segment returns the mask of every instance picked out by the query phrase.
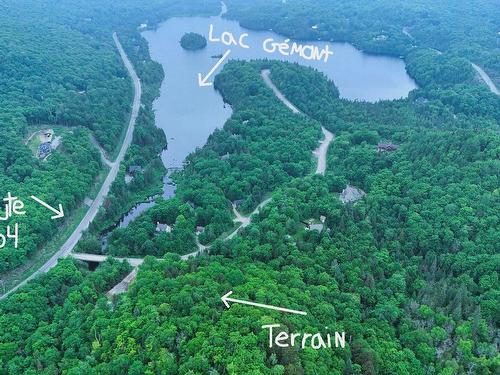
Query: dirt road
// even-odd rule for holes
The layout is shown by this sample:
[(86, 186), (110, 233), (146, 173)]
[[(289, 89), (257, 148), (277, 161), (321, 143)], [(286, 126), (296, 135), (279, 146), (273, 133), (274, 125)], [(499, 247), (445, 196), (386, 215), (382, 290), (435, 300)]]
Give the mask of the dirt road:
[(500, 95), (500, 93), (494, 83), (488, 75), (482, 68), (477, 65), (473, 63), (471, 63), (471, 64), (489, 88), (491, 92), (497, 95)]
[(327, 162), (326, 158), (328, 150), (329, 145), (334, 140), (334, 134), (322, 127), (322, 131), (324, 135), (324, 139), (320, 142), (320, 146), (312, 153), (317, 157), (317, 163), (316, 174), (324, 175), (326, 168)]
[(261, 75), (264, 81), (273, 91), (278, 99), (284, 103), (292, 112), (297, 113), (301, 113), (301, 111), (290, 102), (273, 83), (270, 78), (270, 69), (266, 69), (261, 71)]
[[(333, 133), (322, 127), (322, 131), (324, 135), (324, 139), (320, 142), (320, 146), (312, 153), (317, 157), (318, 162), (317, 163), (316, 174), (320, 174), (324, 175), (326, 168), (326, 158), (328, 150), (329, 144), (333, 141), (334, 137)], [(288, 100), (274, 84), (270, 78), (270, 70), (266, 69), (261, 71), (261, 75), (264, 81), (273, 91), (278, 99), (284, 103), (292, 112), (297, 113), (302, 113), (299, 109)]]

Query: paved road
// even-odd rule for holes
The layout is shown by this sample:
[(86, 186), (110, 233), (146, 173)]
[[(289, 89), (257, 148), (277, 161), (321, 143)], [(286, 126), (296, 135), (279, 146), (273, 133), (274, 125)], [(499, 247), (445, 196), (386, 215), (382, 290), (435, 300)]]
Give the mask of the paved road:
[[(334, 138), (334, 135), (323, 127), (321, 127), (325, 138), (320, 142), (320, 146), (313, 153), (318, 157), (318, 162), (316, 170), (316, 174), (324, 174), (326, 167), (326, 157), (329, 145)], [(236, 236), (240, 229), (248, 226), (251, 222), (252, 216), (258, 213), (260, 209), (270, 202), (272, 198), (268, 198), (260, 203), (250, 215), (245, 217), (239, 213), (234, 205), (232, 208), (235, 216), (234, 222), (239, 222), (240, 224), (237, 228), (222, 240), (225, 241), (231, 239)], [(260, 73), (264, 81), (273, 91), (278, 98), (293, 112), (298, 114), (302, 112), (289, 101), (279, 90), (270, 79), (270, 70), (265, 69)], [(128, 288), (129, 284), (134, 280), (137, 274), (135, 270), (127, 276), (123, 280), (109, 291), (107, 295), (113, 295), (125, 292)], [(181, 256), (181, 260), (186, 260), (210, 249), (210, 245), (206, 246), (199, 243), (198, 238), (197, 240), (198, 250)]]
[(89, 208), (86, 214), (72, 234), (57, 252), (44, 264), (30, 276), (0, 297), (1, 300), (40, 274), (46, 272), (55, 266), (59, 258), (67, 256), (73, 249), (78, 242), (84, 232), (95, 217), (109, 191), (111, 185), (114, 181), (118, 173), (120, 164), (123, 160), (126, 152), (132, 141), (135, 124), (139, 111), (142, 92), (140, 80), (135, 71), (132, 64), (128, 58), (116, 34), (117, 33), (113, 33), (113, 38), (123, 62), (128, 72), (132, 79), (134, 87), (134, 96), (131, 114), (126, 134), (118, 155), (96, 197)]
[(473, 67), (479, 74), (483, 80), (489, 88), (491, 92), (497, 95), (500, 95), (500, 93), (494, 83), (488, 75), (482, 68), (475, 64), (471, 62), (471, 64)]
[(106, 295), (109, 297), (128, 291), (128, 288), (130, 284), (134, 281), (137, 275), (138, 269), (136, 266), (121, 282), (120, 282), (114, 286), (111, 290), (108, 291)]
[[(324, 135), (324, 139), (320, 142), (320, 146), (312, 153), (317, 157), (318, 161), (316, 171), (315, 173), (324, 175), (326, 168), (326, 158), (329, 145), (333, 141), (334, 137), (333, 133), (322, 127), (322, 131)], [(274, 84), (270, 78), (270, 69), (266, 69), (261, 71), (261, 75), (264, 81), (273, 91), (278, 99), (282, 101), (290, 110), (295, 113), (302, 113), (295, 105), (288, 100)]]
[[(110, 257), (107, 255), (103, 255), (84, 253), (72, 253), (68, 255), (75, 259), (88, 262), (95, 262), (100, 263), (105, 261)], [(111, 257), (118, 261), (127, 261), (131, 266), (136, 267), (140, 265), (144, 262), (144, 258), (137, 258), (117, 257)]]

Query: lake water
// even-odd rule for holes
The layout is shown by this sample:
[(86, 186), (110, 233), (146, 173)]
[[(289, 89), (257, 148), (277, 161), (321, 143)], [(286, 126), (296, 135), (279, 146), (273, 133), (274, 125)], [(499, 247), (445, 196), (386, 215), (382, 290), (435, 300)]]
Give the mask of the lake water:
[(171, 18), (159, 26), (157, 30), (146, 31), (142, 34), (148, 42), (152, 59), (162, 64), (166, 77), (162, 84), (160, 97), (155, 101), (154, 106), (157, 126), (164, 130), (168, 141), (168, 146), (162, 155), (163, 164), (168, 168), (180, 168), (185, 157), (197, 148), (204, 145), (208, 137), (216, 128), (221, 127), (231, 114), (231, 108), (223, 103), (222, 97), (211, 87), (198, 87), (198, 72), (205, 76), (218, 60), (211, 56), (223, 54), (229, 48), (220, 43), (209, 42), (205, 49), (194, 51), (185, 51), (178, 42), (186, 32), (195, 32), (203, 35), (208, 39), (209, 24), (213, 25), (213, 36), (218, 37), (226, 30), (237, 36), (247, 32), (249, 35), (244, 42), (252, 47), (246, 50), (238, 46), (231, 46), (231, 52), (228, 59), (244, 59), (271, 58), (294, 62), (313, 67), (326, 74), (338, 87), (341, 97), (353, 100), (373, 101), (406, 97), (409, 91), (416, 88), (416, 83), (406, 74), (404, 60), (385, 56), (365, 54), (347, 43), (301, 42), (303, 44), (312, 44), (322, 49), (327, 43), (333, 55), (329, 57), (328, 62), (306, 60), (297, 55), (285, 57), (278, 53), (270, 54), (263, 50), (262, 43), (268, 37), (280, 42), (287, 39), (270, 31), (250, 31), (239, 26), (237, 22), (217, 17), (203, 18), (199, 17)]
[[(263, 50), (262, 44), (265, 39), (272, 38), (279, 43), (287, 39), (271, 31), (250, 31), (240, 27), (237, 22), (224, 19), (220, 17), (192, 17), (172, 18), (161, 24), (157, 30), (151, 30), (141, 33), (148, 42), (152, 59), (162, 64), (165, 74), (165, 79), (162, 84), (159, 97), (154, 104), (156, 126), (164, 130), (169, 146), (162, 152), (162, 160), (168, 172), (164, 182), (164, 198), (172, 197), (176, 191), (168, 176), (172, 170), (182, 168), (182, 163), (187, 155), (205, 144), (208, 137), (216, 128), (221, 128), (232, 113), (230, 106), (224, 104), (221, 96), (211, 87), (198, 87), (198, 72), (205, 76), (219, 59), (211, 56), (222, 55), (229, 47), (220, 43), (208, 43), (206, 48), (196, 51), (186, 51), (180, 45), (179, 41), (185, 32), (195, 32), (203, 35), (208, 39), (209, 25), (213, 24), (213, 35), (219, 38), (224, 31), (230, 32), (237, 37), (244, 33), (249, 33), (244, 42), (252, 47), (247, 49), (232, 45), (228, 59), (257, 59), (261, 58), (278, 59), (313, 67), (324, 73), (337, 85), (341, 98), (373, 102), (386, 99), (394, 99), (406, 97), (411, 90), (417, 87), (415, 83), (406, 73), (404, 61), (393, 57), (366, 54), (347, 43), (303, 42), (299, 43), (317, 46), (321, 50), (327, 45), (332, 53), (327, 62), (306, 60), (297, 55), (285, 57), (278, 53), (270, 54)], [(122, 218), (119, 227), (125, 227), (141, 213), (152, 205), (151, 201), (137, 206)], [(220, 71), (221, 65), (214, 74)]]

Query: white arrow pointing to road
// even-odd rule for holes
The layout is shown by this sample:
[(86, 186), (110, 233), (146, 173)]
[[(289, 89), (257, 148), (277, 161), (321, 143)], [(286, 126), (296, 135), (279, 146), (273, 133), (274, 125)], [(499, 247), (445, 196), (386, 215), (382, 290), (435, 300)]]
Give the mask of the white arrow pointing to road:
[(303, 315), (307, 315), (307, 313), (302, 311), (295, 310), (269, 305), (262, 304), (253, 302), (245, 301), (232, 298), (228, 297), (234, 292), (230, 291), (220, 298), (224, 304), (228, 309), (230, 306), (228, 302), (232, 302), (236, 303), (249, 305), (268, 309), (291, 313)]
[(210, 86), (214, 83), (210, 82), (207, 82), (207, 80), (223, 62), (227, 57), (230, 53), (231, 51), (229, 48), (213, 67), (204, 78), (201, 73), (198, 73), (198, 83), (200, 87), (206, 86)]
[(52, 207), (35, 196), (32, 195), (31, 198), (43, 206), (47, 208), (56, 214), (57, 215), (52, 216), (51, 219), (56, 219), (64, 217), (64, 213), (63, 208), (61, 204), (59, 204), (59, 210), (56, 209)]

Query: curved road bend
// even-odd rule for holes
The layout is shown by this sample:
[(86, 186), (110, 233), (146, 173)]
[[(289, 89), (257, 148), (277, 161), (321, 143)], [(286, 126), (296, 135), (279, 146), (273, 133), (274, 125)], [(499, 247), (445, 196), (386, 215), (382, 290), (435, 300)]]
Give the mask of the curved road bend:
[[(143, 262), (144, 258), (114, 258), (118, 260), (127, 260), (134, 268), (126, 277), (107, 292), (107, 296), (111, 296), (122, 293), (127, 291), (129, 286), (135, 279), (137, 275), (139, 265)], [(235, 222), (239, 222), (240, 224), (237, 228), (222, 240), (222, 242), (233, 238), (241, 228), (247, 227), (251, 223), (253, 215), (257, 214), (260, 210), (263, 207), (270, 202), (272, 198), (268, 198), (260, 203), (250, 215), (246, 217), (240, 214), (233, 205), (233, 211), (236, 215)], [(181, 260), (187, 260), (192, 257), (194, 257), (210, 249), (211, 245), (202, 245), (196, 236), (196, 242), (198, 250), (191, 253), (180, 256)], [(106, 258), (106, 256), (96, 256), (92, 254), (73, 254), (73, 257), (82, 260), (94, 260), (98, 259), (102, 261), (101, 258)]]
[[(260, 210), (272, 200), (272, 198), (268, 198), (263, 201), (246, 217), (241, 215), (236, 209), (233, 204), (233, 211), (236, 217), (233, 222), (239, 222), (240, 224), (235, 230), (221, 240), (224, 241), (231, 239), (236, 235), (241, 228), (245, 228), (251, 223), (253, 215), (257, 214)], [(212, 245), (203, 245), (199, 243), (197, 238), (198, 250), (194, 252), (180, 256), (182, 260), (186, 260), (190, 258), (190, 257), (194, 257), (210, 248)]]
[(500, 93), (494, 83), (485, 71), (479, 66), (471, 62), (472, 67), (475, 69), (485, 83), (489, 88), (491, 92), (497, 95), (500, 95)]
[(91, 133), (90, 138), (90, 140), (93, 145), (97, 148), (101, 156), (101, 162), (111, 168), (113, 164), (113, 162), (108, 159), (107, 154), (105, 151), (93, 135)]
[(122, 60), (133, 82), (134, 90), (134, 96), (131, 114), (125, 137), (122, 144), (118, 155), (96, 197), (89, 208), (86, 214), (72, 234), (57, 252), (44, 264), (40, 268), (27, 278), (1, 296), (1, 300), (37, 276), (41, 273), (46, 272), (55, 266), (59, 258), (67, 256), (73, 249), (78, 242), (84, 232), (95, 217), (109, 191), (111, 185), (114, 181), (118, 173), (120, 165), (124, 158), (126, 152), (132, 141), (134, 129), (140, 106), (142, 92), (140, 80), (136, 73), (132, 64), (128, 58), (116, 34), (117, 33), (113, 33), (113, 38)]
[[(318, 174), (324, 175), (326, 168), (326, 158), (329, 145), (334, 139), (334, 135), (329, 131), (322, 126), (321, 128), (324, 135), (324, 139), (320, 142), (320, 146), (312, 153), (317, 157), (318, 161), (316, 171), (315, 173)], [(278, 99), (282, 101), (292, 112), (297, 113), (302, 113), (297, 107), (288, 100), (274, 84), (270, 78), (270, 69), (266, 69), (261, 71), (261, 75), (264, 81), (268, 87), (270, 87)]]

